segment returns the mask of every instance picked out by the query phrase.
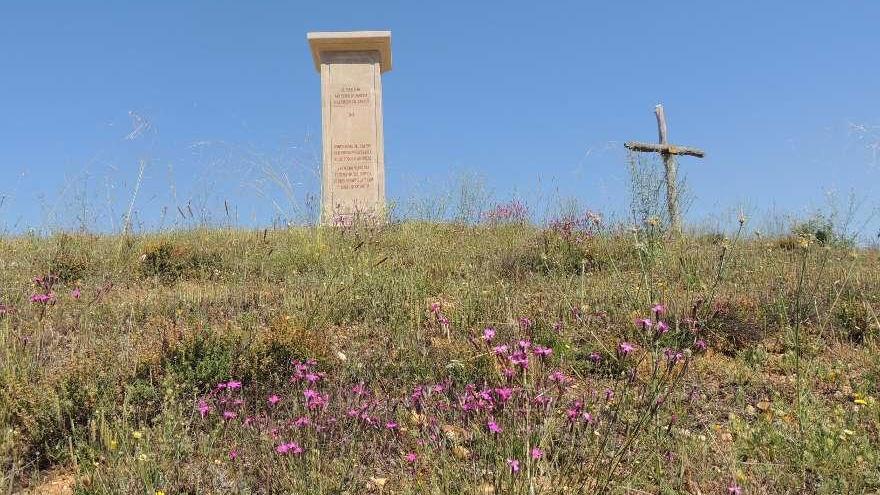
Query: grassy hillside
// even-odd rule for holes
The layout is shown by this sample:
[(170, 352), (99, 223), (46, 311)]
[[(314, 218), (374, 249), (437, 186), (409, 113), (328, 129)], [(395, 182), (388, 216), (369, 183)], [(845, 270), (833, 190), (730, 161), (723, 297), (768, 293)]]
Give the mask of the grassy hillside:
[(479, 227), (410, 223), (375, 229), (210, 230), (128, 237), (78, 235), (0, 239), (0, 491), (39, 487), (62, 475), (81, 493), (615, 493), (873, 493), (880, 490), (880, 357), (880, 259), (877, 252), (805, 238), (770, 239), (711, 236), (671, 239), (651, 230), (611, 232), (588, 220), (541, 229), (523, 224)]

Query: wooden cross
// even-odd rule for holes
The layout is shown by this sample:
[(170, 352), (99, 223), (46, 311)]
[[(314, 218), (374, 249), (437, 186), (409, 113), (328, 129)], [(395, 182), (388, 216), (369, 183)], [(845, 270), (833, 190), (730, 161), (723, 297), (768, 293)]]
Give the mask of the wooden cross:
[(681, 233), (681, 221), (678, 203), (677, 178), (677, 164), (674, 155), (685, 155), (703, 158), (706, 154), (701, 150), (696, 148), (672, 145), (668, 143), (666, 120), (662, 103), (655, 106), (655, 114), (657, 119), (659, 138), (659, 144), (630, 141), (625, 143), (625, 148), (639, 152), (653, 152), (660, 153), (663, 158), (665, 170), (665, 179), (667, 187), (667, 206), (672, 232)]

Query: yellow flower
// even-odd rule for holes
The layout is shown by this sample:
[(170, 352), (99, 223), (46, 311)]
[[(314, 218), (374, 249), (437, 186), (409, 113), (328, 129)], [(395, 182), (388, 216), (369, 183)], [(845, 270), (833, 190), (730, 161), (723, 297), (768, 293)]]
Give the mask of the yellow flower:
[(136, 430), (131, 433), (132, 437), (136, 439), (140, 439), (143, 437), (143, 433), (140, 431)]
[(854, 400), (854, 402), (855, 404), (866, 405), (869, 403), (865, 400), (860, 398), (858, 398)]
[(109, 447), (111, 450), (115, 450), (117, 448), (118, 444), (116, 440), (115, 439), (111, 439), (109, 443)]
[(155, 493), (155, 495), (166, 495), (164, 491), (160, 490), (157, 490)]

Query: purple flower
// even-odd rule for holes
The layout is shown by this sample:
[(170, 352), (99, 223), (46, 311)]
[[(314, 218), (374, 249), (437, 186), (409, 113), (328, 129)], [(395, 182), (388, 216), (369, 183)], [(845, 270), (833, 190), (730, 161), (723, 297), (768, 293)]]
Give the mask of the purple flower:
[(410, 463), (415, 463), (418, 458), (417, 454), (413, 452), (406, 453), (405, 460)]
[(206, 417), (207, 414), (211, 411), (211, 407), (203, 400), (199, 400), (198, 405), (198, 410), (202, 418)]
[(306, 426), (310, 424), (310, 419), (306, 416), (301, 416), (294, 421), (294, 426), (298, 428), (301, 428)]
[(543, 457), (544, 453), (540, 448), (536, 447), (534, 447), (533, 449), (532, 447), (530, 454), (533, 460), (537, 460)]
[(654, 315), (658, 318), (663, 315), (667, 312), (667, 309), (665, 305), (661, 304), (656, 304), (652, 307), (652, 311)]
[(653, 322), (651, 319), (647, 318), (643, 318), (641, 319), (637, 319), (635, 324), (643, 330), (647, 330), (653, 326)]
[(702, 352), (706, 350), (707, 346), (706, 342), (702, 339), (697, 339), (695, 343), (694, 344), (694, 348), (698, 351)]
[(657, 336), (662, 335), (668, 332), (669, 331), (669, 327), (666, 323), (662, 321), (658, 321), (656, 325), (656, 333), (659, 335)]
[(564, 384), (568, 380), (564, 373), (558, 370), (552, 372), (549, 376), (549, 380), (553, 382), (557, 382), (559, 385)]
[(233, 461), (237, 459), (239, 455), (237, 451), (237, 450), (232, 449), (229, 453), (229, 456), (230, 460), (234, 460)]
[(71, 293), (71, 297), (76, 300), (78, 300), (81, 296), (81, 291), (79, 287), (75, 287)]
[(487, 423), (487, 427), (490, 432), (496, 434), (501, 433), (503, 430), (494, 419), (490, 419)]
[(511, 471), (511, 473), (518, 473), (520, 469), (520, 464), (519, 460), (513, 459), (508, 458), (506, 462), (509, 467)]
[(539, 345), (538, 345), (533, 348), (532, 352), (536, 355), (540, 356), (541, 358), (545, 358), (551, 354), (552, 352), (552, 348), (546, 347)]
[(513, 391), (511, 388), (496, 388), (494, 392), (498, 395), (500, 402), (506, 402), (511, 398)]
[(482, 337), (482, 339), (487, 342), (489, 342), (495, 337), (496, 333), (495, 329), (491, 327), (488, 327), (483, 330)]
[(232, 390), (241, 388), (241, 384), (242, 385), (240, 381), (230, 380), (230, 381), (226, 383), (226, 388)]
[(741, 495), (742, 493), (742, 488), (735, 482), (731, 482), (727, 489), (729, 495)]
[(385, 425), (386, 429), (390, 430), (394, 430), (398, 428), (398, 423), (394, 421), (387, 421)]
[(635, 351), (636, 347), (632, 344), (627, 342), (621, 342), (618, 346), (618, 351), (623, 357), (627, 356), (634, 351)]
[(520, 349), (524, 350), (528, 349), (531, 345), (531, 342), (528, 340), (522, 339), (518, 341), (518, 345)]
[(522, 330), (529, 330), (533, 325), (533, 321), (526, 317), (520, 317), (519, 320), (519, 324)]
[(268, 403), (272, 406), (276, 405), (281, 399), (278, 395), (274, 394), (267, 399)]
[(524, 369), (528, 367), (529, 361), (528, 356), (524, 352), (520, 351), (510, 356), (510, 360), (512, 364), (522, 367)]
[(274, 450), (279, 454), (284, 455), (290, 453), (295, 455), (302, 454), (303, 450), (298, 443), (294, 442), (287, 443), (283, 443), (277, 446)]
[(233, 419), (237, 417), (237, 412), (227, 410), (223, 412), (223, 416), (224, 420), (229, 420)]
[(507, 354), (509, 347), (506, 345), (500, 345), (492, 348), (493, 353), (497, 355)]
[(589, 360), (595, 364), (597, 364), (601, 362), (602, 358), (601, 354), (595, 351), (593, 351), (588, 355)]

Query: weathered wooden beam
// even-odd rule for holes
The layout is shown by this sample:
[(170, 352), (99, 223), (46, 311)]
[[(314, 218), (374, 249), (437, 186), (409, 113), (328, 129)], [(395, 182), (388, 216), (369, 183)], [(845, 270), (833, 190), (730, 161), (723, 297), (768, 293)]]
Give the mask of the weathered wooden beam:
[(663, 154), (678, 155), (686, 155), (701, 158), (705, 157), (705, 151), (696, 148), (672, 145), (667, 144), (647, 143), (632, 141), (624, 143), (624, 146), (628, 149), (641, 152), (655, 152)]

